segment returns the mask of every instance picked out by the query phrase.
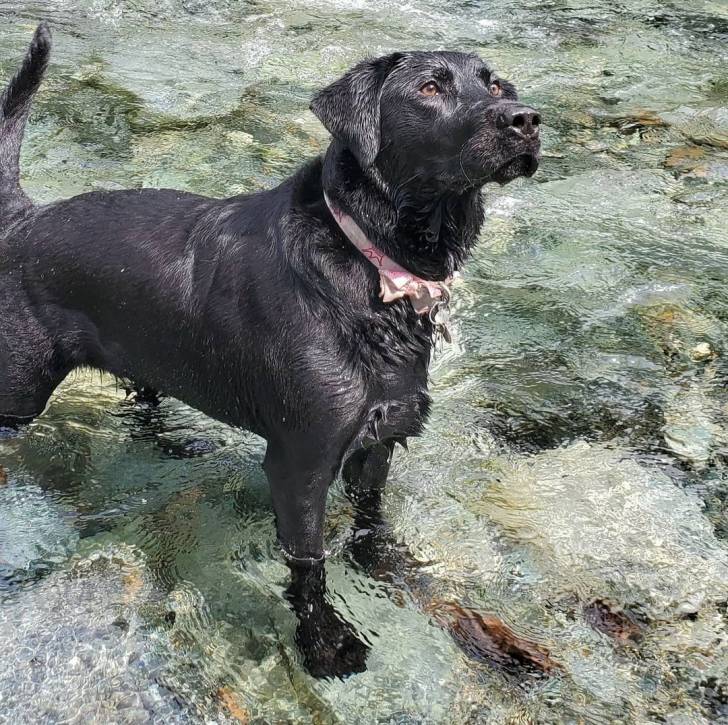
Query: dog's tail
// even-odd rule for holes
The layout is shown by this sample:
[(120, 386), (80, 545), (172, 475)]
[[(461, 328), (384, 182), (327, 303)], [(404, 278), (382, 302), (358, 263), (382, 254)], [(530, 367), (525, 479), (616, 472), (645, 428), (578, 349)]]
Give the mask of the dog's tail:
[(20, 186), (19, 157), (27, 119), (29, 115), (32, 99), (39, 87), (48, 64), (51, 47), (51, 34), (48, 26), (44, 21), (36, 29), (32, 41), (21, 66), (0, 97), (0, 199), (24, 194)]

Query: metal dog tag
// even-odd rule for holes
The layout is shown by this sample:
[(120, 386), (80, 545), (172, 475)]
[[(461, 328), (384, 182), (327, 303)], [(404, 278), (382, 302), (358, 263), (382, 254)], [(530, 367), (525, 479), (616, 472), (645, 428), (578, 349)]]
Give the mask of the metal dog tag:
[(432, 319), (433, 324), (438, 327), (441, 326), (446, 326), (450, 319), (450, 314), (449, 305), (442, 303), (438, 303), (435, 313)]
[(430, 313), (430, 319), (435, 328), (436, 334), (440, 335), (447, 343), (452, 343), (452, 337), (447, 325), (450, 319), (450, 311), (448, 302), (441, 301), (434, 306)]
[(437, 331), (441, 336), (443, 340), (449, 344), (452, 342), (452, 336), (449, 329), (446, 325), (442, 324), (437, 327)]

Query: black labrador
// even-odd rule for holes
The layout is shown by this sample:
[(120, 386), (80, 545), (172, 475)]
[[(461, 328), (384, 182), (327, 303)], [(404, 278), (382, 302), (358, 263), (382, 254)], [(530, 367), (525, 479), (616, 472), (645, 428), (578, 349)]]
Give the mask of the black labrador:
[(327, 151), (271, 190), (219, 200), (171, 190), (100, 191), (41, 206), (34, 205), (19, 186), (19, 153), (31, 102), (47, 67), (51, 41), (48, 26), (40, 24), (22, 65), (0, 98), (0, 426), (14, 429), (41, 414), (52, 392), (73, 368), (103, 369), (145, 391), (160, 390), (224, 422), (255, 432), (268, 442), (263, 466), (270, 483), (279, 540), (293, 576), (287, 595), (298, 617), (297, 640), (309, 671), (318, 676), (342, 675), (364, 669), (367, 647), (335, 612), (325, 595), (323, 526), (328, 488), (341, 470), (360, 522), (375, 522), (394, 444), (421, 433), (430, 406), (427, 371), (434, 339), (445, 327), (449, 278), (462, 266), (477, 238), (484, 216), (481, 194), (482, 185), (534, 174), (539, 160), (539, 114), (517, 100), (516, 90), (476, 55), (452, 52), (404, 52), (364, 61), (315, 95), (310, 108), (334, 137)]

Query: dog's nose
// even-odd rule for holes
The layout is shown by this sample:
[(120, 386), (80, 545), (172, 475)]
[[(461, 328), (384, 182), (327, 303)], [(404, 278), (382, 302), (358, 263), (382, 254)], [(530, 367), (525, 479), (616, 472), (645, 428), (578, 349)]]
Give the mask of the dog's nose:
[(498, 115), (497, 122), (498, 127), (502, 129), (510, 129), (529, 140), (534, 140), (538, 138), (541, 119), (537, 111), (529, 107), (520, 105), (509, 105)]

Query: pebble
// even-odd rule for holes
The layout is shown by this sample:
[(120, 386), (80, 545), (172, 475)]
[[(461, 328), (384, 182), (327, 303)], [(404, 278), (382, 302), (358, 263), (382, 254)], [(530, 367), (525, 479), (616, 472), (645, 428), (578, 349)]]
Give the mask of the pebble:
[(690, 356), (693, 361), (699, 362), (714, 358), (716, 355), (708, 342), (702, 342), (693, 347), (690, 352)]

